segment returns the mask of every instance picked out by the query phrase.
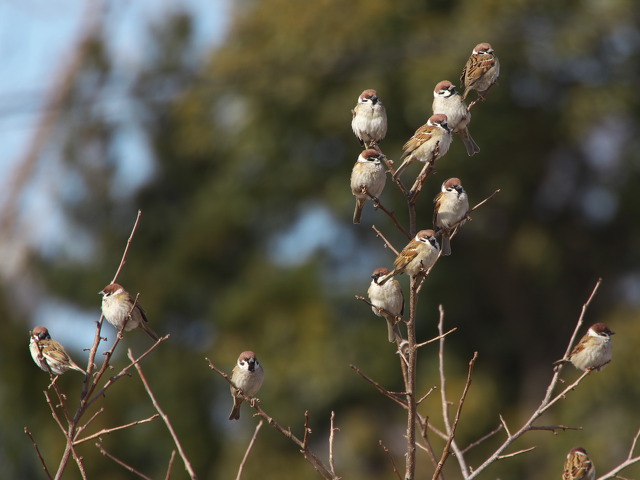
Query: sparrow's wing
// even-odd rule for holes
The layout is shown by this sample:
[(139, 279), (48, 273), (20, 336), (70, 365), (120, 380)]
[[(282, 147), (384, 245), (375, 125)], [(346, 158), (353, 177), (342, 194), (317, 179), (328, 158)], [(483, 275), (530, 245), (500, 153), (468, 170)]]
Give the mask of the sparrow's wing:
[(464, 81), (467, 88), (474, 85), (487, 71), (495, 65), (495, 58), (491, 55), (483, 54), (485, 55), (472, 55), (463, 72)]
[(354, 109), (351, 110), (352, 115), (352, 119), (355, 118), (356, 114), (356, 110)]
[(587, 339), (588, 341), (589, 337), (585, 335), (580, 341), (574, 348), (571, 352), (569, 356), (569, 358), (573, 357), (573, 356), (578, 354), (583, 351), (586, 347)]
[(419, 128), (409, 140), (404, 144), (403, 149), (403, 154), (401, 159), (406, 157), (412, 153), (423, 144), (428, 141), (432, 137), (432, 133), (435, 127), (427, 124), (425, 124)]
[(68, 364), (72, 363), (70, 358), (64, 348), (61, 344), (54, 340), (50, 340), (48, 341), (43, 341), (39, 342), (42, 354), (45, 359), (49, 359), (56, 363)]
[(444, 194), (444, 192), (440, 192), (434, 199), (435, 206), (434, 209), (432, 223), (434, 230), (437, 231), (437, 215), (440, 208), (441, 202), (441, 200)]
[(578, 452), (571, 455), (567, 458), (564, 468), (562, 480), (586, 480), (592, 468), (591, 460), (584, 454)]
[(411, 246), (406, 248), (399, 254), (394, 262), (394, 269), (399, 272), (403, 271), (408, 264), (416, 257), (418, 253), (415, 247)]

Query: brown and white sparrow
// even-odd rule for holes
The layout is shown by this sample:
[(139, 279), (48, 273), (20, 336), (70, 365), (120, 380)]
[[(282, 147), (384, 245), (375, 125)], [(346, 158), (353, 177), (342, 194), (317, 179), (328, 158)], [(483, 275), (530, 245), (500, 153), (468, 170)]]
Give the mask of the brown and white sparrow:
[[(402, 341), (402, 336), (398, 323), (395, 317), (403, 315), (404, 306), (404, 296), (399, 283), (395, 278), (383, 285), (378, 284), (378, 280), (383, 277), (387, 276), (390, 272), (387, 268), (382, 267), (375, 269), (371, 276), (372, 280), (368, 290), (369, 301), (375, 306), (372, 309), (373, 313), (386, 319), (388, 330), (388, 338), (389, 342)], [(388, 313), (380, 312), (376, 307), (383, 308)]]
[(352, 121), (351, 126), (362, 147), (367, 148), (377, 144), (385, 137), (387, 130), (387, 118), (385, 109), (382, 102), (374, 89), (366, 89), (358, 98), (357, 103), (352, 112)]
[(262, 367), (259, 363), (254, 352), (250, 351), (244, 351), (239, 356), (237, 362), (232, 371), (231, 379), (233, 383), (237, 388), (231, 387), (231, 393), (233, 397), (233, 407), (228, 420), (238, 420), (240, 417), (240, 407), (243, 401), (241, 397), (237, 396), (238, 388), (246, 396), (252, 397), (258, 392), (262, 385), (264, 378), (264, 372)]
[(584, 448), (580, 447), (575, 447), (567, 455), (562, 474), (562, 480), (595, 480), (595, 468)]
[(434, 201), (435, 205), (433, 217), (433, 224), (436, 231), (442, 230), (442, 254), (446, 256), (451, 254), (450, 239), (450, 228), (459, 221), (461, 226), (469, 208), (469, 203), (466, 191), (464, 189), (459, 178), (454, 177), (443, 182), (440, 193), (435, 197)]
[(130, 331), (136, 328), (142, 328), (155, 342), (159, 339), (158, 335), (147, 325), (148, 320), (145, 311), (138, 302), (132, 312), (135, 300), (122, 286), (116, 283), (113, 283), (108, 285), (99, 293), (103, 295), (102, 302), (102, 312), (106, 320), (111, 324), (119, 331), (124, 327), (124, 331)]
[(568, 359), (562, 359), (555, 362), (555, 364), (566, 362), (570, 362), (578, 369), (583, 371), (590, 370), (600, 370), (610, 362), (612, 358), (612, 345), (611, 336), (616, 333), (612, 331), (603, 323), (596, 323), (588, 329), (588, 331), (574, 348), (570, 354)]
[(394, 262), (394, 270), (378, 281), (378, 285), (382, 286), (395, 276), (405, 272), (410, 275), (414, 276), (422, 271), (426, 271), (434, 265), (438, 257), (440, 248), (433, 230), (428, 229), (419, 231), (416, 235), (397, 256)]
[(40, 326), (36, 326), (30, 334), (29, 350), (34, 361), (44, 372), (49, 372), (49, 367), (53, 374), (60, 375), (71, 369), (78, 371), (86, 375), (86, 371), (81, 368), (74, 362), (61, 344), (51, 338), (47, 328)]
[(444, 80), (436, 85), (433, 93), (434, 97), (432, 108), (434, 114), (445, 114), (447, 117), (447, 123), (452, 133), (458, 133), (464, 144), (469, 156), (472, 156), (480, 151), (480, 149), (471, 136), (468, 130), (468, 125), (471, 119), (471, 114), (461, 95), (450, 81)]
[(372, 149), (367, 149), (360, 154), (352, 170), (350, 182), (353, 195), (357, 198), (353, 218), (353, 224), (360, 224), (362, 212), (366, 201), (369, 197), (361, 190), (364, 185), (368, 192), (377, 198), (383, 191), (386, 181), (386, 173), (385, 166), (383, 162), (384, 154), (378, 150)]
[(413, 136), (407, 141), (403, 147), (403, 154), (401, 158), (403, 162), (393, 175), (394, 179), (398, 177), (407, 166), (416, 160), (425, 163), (430, 162), (434, 162), (446, 154), (451, 143), (451, 135), (447, 120), (447, 116), (443, 114), (435, 114), (430, 117), (427, 123), (417, 129)]
[(476, 90), (480, 98), (484, 99), (487, 92), (496, 82), (498, 78), (500, 68), (499, 61), (493, 49), (489, 43), (484, 42), (475, 46), (465, 66), (462, 71), (460, 82), (464, 90), (463, 98), (466, 98), (471, 90)]

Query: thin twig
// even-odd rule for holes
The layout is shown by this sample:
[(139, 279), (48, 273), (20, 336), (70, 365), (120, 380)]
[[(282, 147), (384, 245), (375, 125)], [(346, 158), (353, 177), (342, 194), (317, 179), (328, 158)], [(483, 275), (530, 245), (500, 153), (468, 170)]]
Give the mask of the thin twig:
[(397, 478), (400, 480), (402, 480), (402, 478), (397, 466), (397, 465), (389, 449), (382, 441), (383, 440), (379, 440), (379, 444), (389, 459), (392, 465), (394, 473), (395, 473)]
[(633, 457), (634, 452), (638, 439), (640, 436), (640, 431), (639, 429), (634, 438), (626, 460), (617, 466), (613, 469), (597, 479), (600, 480), (606, 480), (612, 478), (622, 478), (617, 476), (617, 474), (626, 468), (640, 461), (640, 456)]
[[(398, 397), (398, 393), (392, 392), (382, 386), (377, 382), (370, 377), (363, 373), (356, 365), (350, 364), (350, 368), (352, 368), (357, 374), (370, 383), (379, 391), (384, 395), (394, 401), (400, 405), (404, 408), (407, 408), (407, 402), (404, 400)], [(406, 396), (406, 393), (402, 392), (400, 395)]]
[(25, 425), (24, 430), (25, 434), (27, 434), (35, 448), (38, 457), (45, 473), (48, 479), (50, 480), (52, 479), (51, 475), (41, 454), (38, 445), (35, 440), (28, 428)]
[[(421, 435), (426, 445), (422, 445), (420, 442), (416, 445), (426, 452), (435, 469), (438, 464), (433, 448), (429, 439), (427, 430), (428, 430), (430, 425), (428, 417), (423, 418), (418, 415), (419, 424), (421, 428)], [(439, 480), (444, 480), (444, 476), (441, 471)]]
[(256, 426), (254, 433), (248, 445), (240, 465), (237, 473), (236, 480), (241, 480), (242, 474), (247, 460), (253, 446), (257, 438), (259, 432), (264, 422), (261, 419)]
[(146, 480), (153, 480), (152, 478), (145, 475), (123, 461), (119, 459), (104, 449), (104, 448), (100, 442), (97, 442), (95, 445), (100, 451), (103, 455), (109, 458), (120, 465), (127, 470), (142, 478)]
[(370, 193), (364, 184), (362, 187), (362, 192), (368, 196), (372, 200), (374, 208), (379, 208), (385, 213), (389, 216), (396, 226), (408, 239), (412, 238), (410, 234), (404, 229), (396, 217), (394, 213), (385, 208), (383, 204), (380, 202), (379, 198), (375, 196)]
[(116, 282), (121, 271), (126, 263), (126, 259), (135, 234), (137, 230), (142, 213), (142, 211), (138, 210), (136, 219), (133, 227), (129, 237), (118, 268), (111, 283), (115, 283)]
[(420, 348), (421, 347), (439, 340), (445, 337), (451, 333), (457, 330), (458, 327), (454, 327), (445, 333), (429, 340), (418, 344), (417, 343), (416, 348)]
[(498, 456), (498, 460), (503, 460), (501, 459), (510, 458), (533, 450), (537, 447), (533, 446), (526, 449), (524, 449), (508, 454)]
[(472, 375), (474, 366), (478, 356), (478, 352), (474, 352), (473, 356), (469, 363), (467, 379), (459, 403), (451, 430), (449, 434), (449, 437), (446, 443), (440, 460), (432, 478), (434, 480), (436, 480), (444, 465), (450, 453), (450, 448), (453, 441), (464, 403), (472, 381)]
[(432, 386), (423, 397), (422, 397), (418, 400), (417, 401), (417, 405), (420, 405), (433, 391), (437, 389), (437, 386)]
[(335, 468), (334, 445), (335, 447), (335, 432), (340, 430), (335, 425), (335, 412), (333, 411), (331, 412), (330, 423), (329, 450), (329, 465), (330, 471), (333, 476), (337, 476)]
[(171, 454), (165, 477), (165, 480), (170, 480), (173, 467), (176, 455), (176, 450), (174, 449)]
[(382, 238), (385, 243), (386, 246), (391, 249), (391, 250), (396, 256), (400, 253), (398, 251), (388, 240), (380, 231), (375, 225), (372, 225), (372, 229), (375, 231), (377, 236), (381, 238)]
[(139, 361), (142, 358), (135, 359), (130, 348), (129, 350), (128, 348), (127, 355), (135, 367), (140, 378), (148, 395), (151, 400), (153, 405), (165, 424), (174, 442), (183, 461), (186, 470), (192, 480), (197, 480), (197, 476), (190, 462), (183, 449), (179, 439), (172, 426), (169, 417), (162, 409), (158, 403), (142, 371)]
[(478, 445), (491, 437), (502, 430), (504, 428), (502, 424), (499, 424), (495, 429), (483, 436), (479, 439), (473, 442), (463, 449), (462, 450), (463, 453), (465, 453), (474, 447)]
[(157, 414), (152, 415), (152, 416), (145, 419), (139, 420), (123, 425), (115, 427), (102, 430), (96, 433), (75, 441), (72, 444), (77, 445), (89, 440), (99, 437), (103, 435), (108, 434), (137, 425), (149, 422), (160, 416)]
[(302, 442), (303, 446), (302, 447), (305, 451), (308, 447), (308, 442), (309, 434), (311, 433), (311, 429), (309, 426), (309, 413), (307, 409), (304, 414), (305, 418), (304, 427), (303, 440)]

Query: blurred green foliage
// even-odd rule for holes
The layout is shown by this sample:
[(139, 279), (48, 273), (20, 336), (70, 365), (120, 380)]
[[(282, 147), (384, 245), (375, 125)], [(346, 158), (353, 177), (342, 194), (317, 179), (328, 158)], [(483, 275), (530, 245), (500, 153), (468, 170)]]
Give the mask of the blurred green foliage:
[[(613, 364), (590, 377), (541, 422), (583, 427), (582, 431), (528, 434), (512, 448), (537, 447), (534, 451), (493, 465), (485, 478), (558, 479), (567, 450), (578, 444), (587, 449), (601, 475), (624, 459), (640, 422), (638, 368), (640, 286), (639, 107), (640, 4), (631, 0), (571, 2), (467, 0), (463, 1), (259, 0), (231, 3), (231, 25), (224, 41), (203, 60), (194, 54), (194, 33), (189, 13), (178, 14), (149, 30), (149, 48), (131, 83), (130, 115), (120, 122), (89, 106), (119, 75), (108, 49), (108, 34), (97, 33), (93, 55), (77, 79), (76, 91), (47, 150), (65, 158), (66, 177), (80, 179), (83, 195), (60, 198), (71, 226), (91, 236), (94, 251), (88, 261), (33, 252), (28, 270), (50, 294), (99, 314), (96, 293), (113, 276), (138, 208), (144, 213), (120, 282), (140, 295), (155, 330), (172, 338), (142, 364), (162, 407), (167, 411), (200, 478), (233, 478), (256, 423), (245, 406), (238, 424), (225, 420), (231, 405), (227, 384), (208, 368), (204, 356), (229, 372), (240, 350), (254, 349), (267, 372), (260, 403), (276, 420), (301, 436), (305, 409), (311, 413), (313, 447), (326, 457), (330, 411), (337, 412), (336, 468), (348, 479), (391, 478), (392, 469), (377, 441), (382, 440), (403, 465), (405, 413), (354, 374), (351, 363), (393, 391), (402, 389), (397, 355), (385, 338), (385, 324), (352, 296), (366, 293), (371, 270), (394, 259), (368, 226), (375, 222), (398, 248), (406, 242), (383, 213), (366, 206), (362, 226), (351, 225), (353, 202), (347, 180), (360, 148), (350, 129), (350, 111), (363, 88), (376, 88), (389, 115), (389, 133), (381, 146), (388, 157), (398, 160), (404, 142), (430, 115), (433, 86), (443, 78), (455, 82), (475, 43), (490, 41), (501, 61), (501, 77), (484, 102), (474, 107), (470, 129), (482, 152), (470, 159), (457, 138), (419, 200), (420, 227), (430, 227), (432, 200), (444, 178), (460, 176), (474, 205), (498, 188), (502, 192), (477, 212), (453, 242), (454, 255), (439, 262), (419, 299), (420, 341), (437, 335), (438, 303), (445, 306), (447, 327), (460, 327), (447, 341), (448, 397), (456, 403), (463, 388), (467, 363), (475, 350), (480, 356), (458, 431), (462, 447), (498, 426), (500, 412), (512, 429), (527, 418), (543, 396), (553, 361), (562, 356), (583, 304), (599, 276), (605, 281), (586, 317), (586, 325), (604, 320), (616, 332)], [(29, 320), (11, 308), (9, 288), (0, 300), (6, 331), (0, 338), (0, 419), (0, 477), (35, 478), (42, 476), (32, 446), (22, 430), (28, 424), (50, 467), (55, 469), (64, 444), (41, 393), (48, 381), (25, 354)], [(159, 421), (104, 437), (105, 448), (154, 478), (162, 478), (173, 445)], [(319, 478), (293, 445), (265, 426), (249, 459), (244, 478)], [(135, 375), (115, 386), (103, 401), (105, 412), (94, 422), (96, 431), (153, 414), (152, 407)], [(136, 192), (124, 194), (119, 166), (139, 161), (121, 154), (116, 142), (133, 124), (144, 134), (154, 163), (152, 176)], [(89, 443), (80, 447), (91, 479), (132, 478)], [(436, 344), (422, 350), (418, 383), (424, 392), (438, 383)], [(381, 200), (406, 222), (406, 208), (400, 193), (389, 182)], [(435, 392), (419, 410), (441, 429), (439, 392)], [(476, 467), (502, 438), (500, 434), (468, 453), (468, 462)], [(71, 373), (60, 380), (72, 403), (81, 384)], [(418, 476), (428, 478), (433, 468), (420, 451)], [(133, 333), (123, 342), (141, 351), (147, 340)], [(444, 469), (448, 478), (460, 478), (453, 457)], [(323, 212), (328, 221), (309, 221), (311, 212)], [(638, 478), (640, 466), (626, 470), (624, 477)], [(71, 464), (64, 478), (79, 478)], [(567, 368), (562, 376), (571, 381), (577, 373)], [(182, 467), (176, 459), (175, 478), (181, 478)], [(436, 452), (443, 446), (432, 436)]]

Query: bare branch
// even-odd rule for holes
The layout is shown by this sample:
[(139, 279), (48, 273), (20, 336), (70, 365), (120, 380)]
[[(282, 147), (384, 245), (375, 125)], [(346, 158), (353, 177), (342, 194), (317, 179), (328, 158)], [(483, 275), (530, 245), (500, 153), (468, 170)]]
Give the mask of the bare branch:
[(640, 456), (633, 457), (637, 442), (640, 435), (640, 431), (639, 429), (634, 438), (631, 447), (628, 454), (627, 459), (613, 469), (597, 479), (600, 480), (606, 480), (612, 478), (623, 478), (616, 475), (626, 468), (640, 461)]
[(415, 346), (418, 348), (429, 344), (439, 340), (450, 334), (457, 330), (458, 327), (454, 327), (445, 333), (429, 340), (418, 344)]
[(397, 466), (397, 465), (390, 451), (382, 441), (383, 440), (379, 440), (379, 444), (389, 459), (392, 465), (394, 473), (395, 473), (397, 478), (400, 480), (402, 480), (402, 478)]
[[(158, 403), (143, 373), (139, 362), (150, 350), (137, 359), (134, 358), (132, 351), (128, 348), (127, 356), (135, 367), (140, 378), (148, 395), (151, 400), (153, 405), (165, 424), (177, 448), (178, 452), (182, 459), (186, 470), (192, 480), (197, 480), (197, 476), (190, 462), (183, 449), (179, 439), (172, 426), (169, 417), (162, 409)], [(170, 336), (168, 335), (159, 339), (156, 345)]]
[(170, 480), (173, 467), (176, 455), (176, 450), (172, 450), (165, 478), (165, 480)]
[(398, 395), (406, 396), (406, 393), (400, 393), (392, 392), (382, 386), (377, 382), (362, 372), (356, 365), (350, 364), (350, 368), (352, 369), (359, 375), (368, 382), (372, 384), (376, 389), (389, 398), (405, 408), (407, 408), (407, 404), (405, 400), (401, 399)]
[(259, 432), (263, 425), (263, 420), (260, 420), (256, 426), (254, 433), (249, 443), (242, 460), (235, 480), (241, 480), (242, 474), (247, 460), (251, 450), (257, 438)]
[(474, 447), (478, 445), (491, 437), (502, 430), (504, 428), (502, 424), (500, 424), (493, 430), (479, 439), (473, 442), (466, 447), (462, 450), (462, 453), (465, 453)]
[(374, 208), (379, 208), (385, 213), (389, 216), (395, 225), (408, 239), (413, 238), (402, 226), (396, 217), (394, 213), (386, 209), (379, 199), (379, 198), (375, 196), (370, 193), (364, 184), (362, 187), (362, 193), (366, 194), (372, 201)]
[(513, 457), (523, 453), (526, 453), (535, 449), (536, 447), (535, 446), (517, 451), (510, 454), (500, 455), (497, 460), (501, 460), (507, 458)]
[(51, 475), (41, 454), (38, 445), (35, 440), (28, 428), (25, 425), (24, 430), (25, 434), (27, 434), (35, 448), (38, 457), (45, 473), (48, 479), (50, 480), (52, 479)]
[(340, 430), (335, 425), (335, 412), (333, 411), (331, 412), (330, 423), (329, 450), (329, 466), (331, 474), (335, 477), (336, 476), (334, 451), (335, 439), (335, 432)]
[(100, 451), (103, 455), (109, 458), (127, 470), (133, 473), (139, 477), (145, 480), (153, 480), (152, 478), (145, 475), (123, 461), (119, 459), (110, 453), (106, 451), (100, 442), (95, 445)]
[(372, 229), (376, 232), (376, 236), (382, 238), (385, 243), (385, 245), (389, 247), (393, 253), (397, 256), (399, 253), (398, 251), (387, 239), (380, 231), (375, 225), (372, 225)]
[(73, 441), (73, 445), (77, 445), (89, 440), (99, 437), (103, 435), (108, 434), (131, 427), (137, 425), (149, 422), (155, 419), (160, 415), (155, 414), (150, 417), (132, 422), (127, 424), (111, 428), (105, 429), (81, 439)]

